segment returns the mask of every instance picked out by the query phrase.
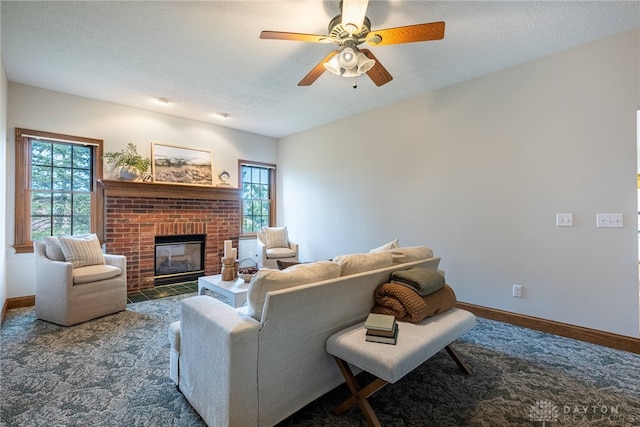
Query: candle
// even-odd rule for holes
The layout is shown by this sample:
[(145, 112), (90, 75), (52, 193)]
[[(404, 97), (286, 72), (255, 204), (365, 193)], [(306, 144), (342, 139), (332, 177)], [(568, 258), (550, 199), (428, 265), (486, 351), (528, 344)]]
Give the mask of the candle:
[(224, 243), (224, 257), (231, 257), (232, 243), (232, 241), (230, 240), (225, 240)]
[(231, 251), (231, 257), (234, 261), (237, 260), (237, 250), (236, 248), (232, 248)]

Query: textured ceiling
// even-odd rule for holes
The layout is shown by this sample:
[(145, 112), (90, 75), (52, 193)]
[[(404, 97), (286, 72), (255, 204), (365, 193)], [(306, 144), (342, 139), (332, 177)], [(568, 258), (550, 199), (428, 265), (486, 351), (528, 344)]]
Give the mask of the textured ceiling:
[[(326, 35), (329, 20), (339, 13), (338, 1), (268, 1), (264, 1), (132, 2), (61, 2), (1, 1), (1, 39), (3, 60), (9, 81), (216, 124), (272, 137), (281, 137), (502, 69), (640, 26), (640, 2), (516, 1), (370, 1), (367, 14), (373, 30), (434, 21), (446, 21), (445, 39), (439, 41), (372, 47), (367, 46), (395, 78), (390, 83), (378, 88), (365, 76), (357, 78), (358, 88), (352, 89), (353, 80), (325, 73), (310, 87), (298, 87), (297, 83), (333, 49), (334, 45), (258, 39), (261, 29)], [(175, 102), (167, 106), (152, 103), (155, 97), (168, 97)], [(212, 115), (216, 112), (228, 112), (232, 117), (222, 122)]]

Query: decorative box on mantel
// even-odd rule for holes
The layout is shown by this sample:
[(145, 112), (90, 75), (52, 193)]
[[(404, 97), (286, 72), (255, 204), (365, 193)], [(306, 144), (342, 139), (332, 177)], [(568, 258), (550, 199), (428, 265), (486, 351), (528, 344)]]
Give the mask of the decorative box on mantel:
[(220, 274), (224, 240), (235, 240), (236, 247), (240, 224), (241, 190), (228, 187), (217, 187), (104, 180), (99, 181), (98, 202), (104, 215), (104, 226), (99, 228), (109, 253), (122, 254), (127, 257), (127, 283), (129, 291), (153, 287), (155, 274), (155, 236), (205, 235), (204, 275)]

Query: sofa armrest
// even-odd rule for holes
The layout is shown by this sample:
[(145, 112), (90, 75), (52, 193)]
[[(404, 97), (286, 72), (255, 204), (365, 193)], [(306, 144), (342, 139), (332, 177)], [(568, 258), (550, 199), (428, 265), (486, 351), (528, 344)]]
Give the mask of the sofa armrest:
[(181, 306), (180, 333), (180, 365), (179, 388), (208, 425), (257, 425), (258, 415), (258, 386), (257, 382), (259, 323), (252, 318), (241, 314), (235, 309), (210, 296), (197, 296), (183, 300)]
[(107, 265), (109, 265), (114, 266), (119, 268), (126, 273), (126, 256), (122, 255), (108, 254), (104, 254), (105, 261)]
[(43, 297), (51, 296), (59, 299), (68, 294), (73, 285), (73, 264), (69, 262), (52, 260), (46, 257), (44, 253), (36, 253), (35, 257), (36, 279), (36, 295)]
[(266, 257), (266, 253), (267, 245), (264, 243), (258, 238), (257, 241), (258, 256), (265, 258)]
[(299, 254), (298, 249), (298, 244), (293, 242), (289, 241), (289, 245), (290, 249), (294, 251), (296, 255), (296, 258)]

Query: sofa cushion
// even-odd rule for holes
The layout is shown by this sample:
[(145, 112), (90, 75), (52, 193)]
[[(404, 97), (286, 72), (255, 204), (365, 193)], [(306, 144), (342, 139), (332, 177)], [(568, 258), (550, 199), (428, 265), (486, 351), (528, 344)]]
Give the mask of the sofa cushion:
[(415, 246), (413, 247), (407, 247), (391, 249), (390, 252), (393, 258), (393, 264), (398, 264), (415, 261), (431, 258), (433, 257), (433, 251), (429, 248), (425, 246)]
[(93, 265), (106, 264), (99, 241), (94, 233), (83, 237), (77, 236), (62, 236), (58, 237), (61, 249), (66, 261), (72, 263), (74, 268)]
[(261, 321), (264, 303), (268, 292), (289, 288), (305, 284), (319, 282), (325, 280), (336, 278), (340, 276), (340, 266), (330, 261), (319, 261), (319, 262), (300, 264), (292, 266), (284, 270), (266, 269), (259, 270), (253, 277), (249, 285), (247, 298), (248, 314), (258, 321)]
[(379, 252), (360, 254), (353, 254), (341, 255), (334, 258), (333, 261), (339, 265), (341, 269), (340, 276), (345, 276), (373, 270), (390, 266), (393, 264), (393, 259), (392, 254), (388, 251)]
[(273, 248), (266, 249), (266, 257), (269, 259), (287, 258), (291, 258), (296, 256), (296, 252), (288, 247), (279, 247)]
[(60, 261), (65, 262), (66, 260), (61, 248), (60, 245), (59, 238), (55, 237), (48, 236), (43, 238), (45, 245), (45, 253), (47, 257), (51, 260), (56, 261)]
[(268, 249), (273, 248), (289, 248), (288, 235), (286, 226), (282, 227), (265, 227), (266, 237), (266, 243)]
[(117, 276), (121, 274), (122, 270), (117, 267), (109, 265), (93, 265), (89, 266), (86, 266), (73, 269), (73, 284), (80, 284), (94, 282), (102, 280), (106, 280)]
[(289, 267), (300, 264), (300, 262), (294, 261), (285, 261), (278, 259), (276, 262), (279, 270), (283, 270)]
[(398, 248), (399, 246), (399, 239), (395, 239), (395, 240), (389, 242), (383, 245), (376, 248), (372, 249), (369, 251), (370, 253), (386, 251), (392, 249)]

